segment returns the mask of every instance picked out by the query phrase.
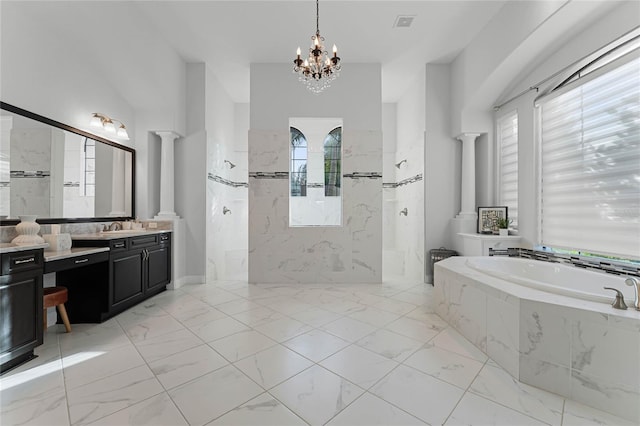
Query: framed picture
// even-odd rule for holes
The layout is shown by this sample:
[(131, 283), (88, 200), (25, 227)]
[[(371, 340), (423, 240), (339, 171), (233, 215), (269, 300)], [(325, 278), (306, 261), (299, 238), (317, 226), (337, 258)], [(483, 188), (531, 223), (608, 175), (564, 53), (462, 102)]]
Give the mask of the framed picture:
[(493, 207), (478, 207), (478, 213), (477, 232), (480, 234), (499, 234), (498, 221), (500, 219), (508, 219), (508, 206), (495, 206)]

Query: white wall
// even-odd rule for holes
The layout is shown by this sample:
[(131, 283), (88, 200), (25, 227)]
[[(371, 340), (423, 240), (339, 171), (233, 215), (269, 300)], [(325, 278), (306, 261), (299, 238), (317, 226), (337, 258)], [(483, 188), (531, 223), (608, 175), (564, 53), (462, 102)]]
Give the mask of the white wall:
[(175, 213), (184, 219), (185, 257), (185, 269), (189, 281), (195, 281), (197, 276), (204, 281), (205, 271), (206, 235), (202, 232), (206, 227), (204, 214), (206, 203), (206, 135), (204, 127), (205, 123), (205, 65), (190, 63), (186, 67), (187, 84), (186, 88), (187, 102), (186, 116), (188, 117), (185, 136), (176, 140), (174, 145), (175, 201)]
[[(426, 96), (424, 144), (425, 148), (424, 159), (425, 179), (424, 191), (425, 207), (425, 248), (427, 257), (429, 250), (444, 247), (451, 249), (454, 244), (451, 227), (451, 220), (460, 210), (461, 142), (451, 137), (451, 99), (450, 95), (451, 87), (451, 65), (427, 64), (426, 69), (425, 98)], [(429, 265), (427, 265), (427, 282), (433, 282)], [(425, 262), (430, 263), (428, 256)]]
[[(482, 100), (487, 100), (484, 91), (488, 90), (496, 96), (495, 92), (499, 87), (487, 87), (495, 84), (504, 86), (504, 78), (511, 70), (506, 71), (502, 69), (510, 55), (540, 27), (546, 20), (567, 3), (565, 0), (558, 1), (507, 2), (478, 35), (458, 56), (452, 64), (452, 75), (454, 84), (452, 86), (452, 123), (451, 136), (456, 136), (464, 132), (483, 132), (491, 127), (484, 112), (486, 106), (481, 104)], [(520, 66), (524, 65), (530, 58), (521, 61)], [(488, 98), (488, 103), (494, 100)]]
[[(287, 179), (250, 179), (249, 202), (249, 282), (382, 282), (382, 179), (343, 179), (344, 216), (342, 227), (305, 227), (289, 228), (288, 223), (288, 204), (289, 184)], [(381, 69), (379, 64), (350, 64), (344, 68), (340, 77), (323, 93), (314, 95), (292, 75), (289, 64), (251, 64), (251, 88), (249, 151), (249, 172), (288, 172), (289, 160), (289, 117), (338, 117), (344, 120), (342, 173), (363, 172), (382, 172), (381, 95)]]
[[(155, 137), (148, 132), (155, 130), (174, 130), (185, 133), (185, 91), (186, 79), (184, 61), (162, 39), (138, 21), (139, 16), (133, 6), (124, 3), (113, 9), (95, 2), (75, 3), (65, 22), (49, 20), (47, 14), (48, 8), (62, 7), (59, 2), (3, 2), (0, 18), (0, 91), (3, 101), (78, 128), (99, 134), (95, 129), (88, 126), (92, 112), (101, 112), (125, 122), (131, 141), (115, 140), (120, 143), (136, 148), (136, 215), (147, 219), (159, 211), (159, 158), (155, 144)], [(124, 48), (116, 57), (108, 53), (109, 48), (117, 45), (118, 32), (114, 32), (110, 17), (117, 17), (120, 26), (136, 26), (138, 37), (134, 42), (145, 46), (130, 52)], [(89, 27), (85, 44), (79, 43), (64, 28), (71, 25)], [(94, 48), (104, 39), (111, 40), (99, 52)], [(95, 20), (96, 14), (103, 16), (101, 20)], [(125, 55), (137, 55), (134, 59)]]
[(104, 77), (100, 69), (67, 46), (63, 38), (52, 36), (51, 23), (44, 23), (33, 18), (28, 10), (18, 3), (3, 2), (1, 18), (1, 44), (2, 60), (0, 64), (0, 89), (3, 101), (78, 128), (88, 129), (92, 112), (104, 112), (117, 117), (126, 123), (132, 134), (135, 134), (134, 110)]

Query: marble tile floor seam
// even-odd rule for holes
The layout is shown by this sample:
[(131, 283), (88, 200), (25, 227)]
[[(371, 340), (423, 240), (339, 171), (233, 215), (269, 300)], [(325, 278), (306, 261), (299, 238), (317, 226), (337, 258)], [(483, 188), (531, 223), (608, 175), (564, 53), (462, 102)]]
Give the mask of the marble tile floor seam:
[[(63, 334), (57, 326), (48, 329), (46, 344), (35, 350), (43, 356), (0, 378), (0, 424), (139, 424), (147, 421), (156, 424), (256, 424), (256, 414), (262, 424), (322, 424), (367, 425), (381, 417), (389, 424), (464, 424), (472, 408), (482, 407), (487, 413), (486, 424), (564, 424), (568, 401), (556, 395), (524, 389), (516, 397), (503, 393), (515, 385), (491, 359), (479, 353), (460, 335), (435, 315), (433, 307), (426, 301), (432, 289), (423, 284), (387, 283), (380, 285), (272, 285), (256, 286), (236, 281), (188, 285), (178, 290), (164, 292), (100, 325), (79, 325), (71, 336)], [(27, 381), (7, 390), (2, 384), (53, 358), (58, 360), (64, 396), (55, 422), (44, 415), (35, 398), (38, 380)], [(106, 392), (106, 400), (96, 403), (85, 399), (82, 411), (93, 407), (98, 412), (81, 417), (70, 398), (78, 400), (78, 386), (91, 390), (114, 376), (125, 377), (130, 373), (145, 381), (145, 393), (138, 398), (128, 397), (116, 404)], [(243, 319), (244, 328), (227, 330), (208, 342), (193, 330), (195, 322), (211, 323), (225, 318), (228, 325)], [(570, 417), (623, 425), (630, 423), (572, 402)], [(87, 360), (75, 366), (65, 358), (89, 352), (97, 347), (110, 355)], [(539, 400), (562, 401), (554, 414), (540, 408)], [(407, 296), (400, 301), (393, 297), (410, 292), (426, 295), (413, 305)], [(339, 405), (319, 413), (313, 400), (322, 405), (337, 398)], [(123, 356), (135, 350), (140, 360), (119, 364)], [(89, 382), (66, 383), (90, 369)], [(420, 406), (427, 403), (443, 414), (433, 417)], [(215, 392), (215, 398), (192, 402), (204, 393)], [(479, 391), (490, 385), (499, 388), (494, 394)], [(337, 301), (333, 310), (327, 310), (331, 301)], [(424, 398), (415, 395), (415, 389), (423, 391)], [(401, 399), (394, 391), (406, 392)], [(407, 377), (409, 384), (397, 378)]]

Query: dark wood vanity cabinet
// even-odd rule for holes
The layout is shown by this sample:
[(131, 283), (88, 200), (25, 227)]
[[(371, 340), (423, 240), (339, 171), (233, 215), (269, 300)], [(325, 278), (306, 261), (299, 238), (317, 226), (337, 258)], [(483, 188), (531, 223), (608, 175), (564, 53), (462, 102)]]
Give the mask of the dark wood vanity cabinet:
[[(106, 246), (110, 248), (108, 264), (108, 273), (104, 283), (105, 293), (99, 296), (105, 300), (105, 311), (97, 318), (91, 315), (74, 318), (72, 312), (68, 313), (72, 322), (101, 322), (154, 295), (164, 290), (171, 279), (171, 233), (166, 232), (109, 240), (74, 240), (74, 245), (79, 247), (100, 246)], [(101, 283), (95, 283), (99, 288)]]
[(1, 272), (0, 282), (0, 372), (3, 372), (33, 357), (33, 349), (42, 344), (43, 340), (43, 249), (35, 249), (0, 254)]
[(147, 249), (147, 264), (145, 270), (146, 271), (145, 290), (148, 293), (154, 293), (165, 288), (166, 284), (170, 282), (171, 278), (171, 257), (170, 234), (159, 234), (159, 245)]
[(118, 311), (122, 306), (127, 307), (133, 302), (143, 298), (144, 294), (144, 279), (143, 275), (144, 269), (144, 253), (139, 249), (134, 251), (127, 251), (123, 253), (113, 254), (110, 260), (110, 285), (111, 289), (110, 306), (111, 311)]

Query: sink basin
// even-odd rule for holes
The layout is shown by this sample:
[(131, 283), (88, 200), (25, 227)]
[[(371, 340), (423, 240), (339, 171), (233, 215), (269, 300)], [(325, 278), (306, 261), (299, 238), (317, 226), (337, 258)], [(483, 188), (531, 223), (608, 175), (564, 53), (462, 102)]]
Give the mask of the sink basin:
[(131, 229), (129, 230), (119, 230), (107, 231), (103, 231), (100, 233), (105, 234), (116, 234), (135, 233), (145, 233), (146, 231), (146, 229)]

